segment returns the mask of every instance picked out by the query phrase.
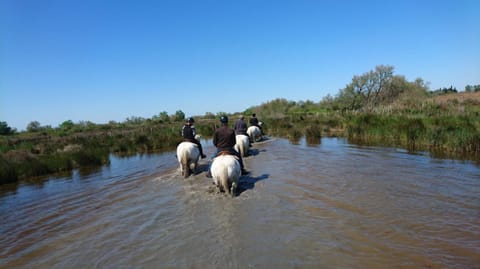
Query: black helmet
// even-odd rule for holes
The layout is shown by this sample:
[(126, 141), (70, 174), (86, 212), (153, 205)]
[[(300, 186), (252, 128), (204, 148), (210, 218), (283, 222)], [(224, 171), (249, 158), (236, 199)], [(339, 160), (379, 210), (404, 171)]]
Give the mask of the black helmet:
[(193, 123), (195, 122), (193, 118), (191, 117), (190, 117), (186, 119), (186, 122)]
[(221, 116), (220, 118), (220, 122), (223, 123), (228, 123), (228, 117), (226, 116)]

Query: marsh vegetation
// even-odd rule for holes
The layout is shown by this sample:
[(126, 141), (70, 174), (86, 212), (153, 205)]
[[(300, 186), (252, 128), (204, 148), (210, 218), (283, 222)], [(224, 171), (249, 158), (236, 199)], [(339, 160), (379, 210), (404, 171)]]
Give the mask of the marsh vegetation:
[[(305, 136), (308, 143), (320, 143), (321, 136), (338, 136), (347, 137), (351, 143), (400, 147), (413, 151), (427, 151), (436, 156), (473, 160), (478, 163), (480, 159), (480, 87), (467, 85), (465, 92), (457, 92), (453, 87), (430, 91), (425, 83), (419, 78), (412, 82), (408, 81), (402, 76), (393, 74), (393, 66), (377, 66), (375, 69), (359, 76), (354, 76), (351, 82), (335, 96), (327, 96), (318, 102), (310, 101), (291, 101), (284, 99), (276, 99), (247, 109), (240, 113), (230, 114), (233, 119), (240, 114), (248, 117), (255, 112), (264, 123), (264, 131), (267, 135), (284, 137), (294, 142)], [(181, 140), (180, 133), (185, 114), (179, 109), (175, 114), (171, 115), (164, 111), (148, 119), (137, 117), (131, 117), (122, 122), (110, 122), (106, 124), (95, 124), (91, 122), (79, 122), (65, 121), (57, 127), (43, 126), (37, 121), (32, 121), (24, 132), (17, 132), (8, 126), (7, 122), (0, 122), (0, 183), (14, 182), (22, 178), (39, 176), (58, 172), (69, 171), (79, 167), (109, 164), (109, 154), (127, 155), (139, 152), (151, 152), (173, 150)], [(216, 127), (220, 113), (214, 114), (209, 112), (202, 116), (195, 116), (197, 132), (207, 139), (212, 135)]]

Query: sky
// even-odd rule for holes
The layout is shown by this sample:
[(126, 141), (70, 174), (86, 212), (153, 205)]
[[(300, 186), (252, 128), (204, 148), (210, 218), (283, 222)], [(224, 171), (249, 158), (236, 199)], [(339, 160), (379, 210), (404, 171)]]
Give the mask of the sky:
[(0, 120), (19, 131), (24, 130), (30, 122), (37, 121), (43, 126), (56, 127), (68, 119), (74, 122), (89, 121), (100, 124), (112, 121), (121, 122), (131, 116), (149, 118), (164, 111), (171, 115), (180, 110), (189, 116), (224, 112), (233, 114), (278, 98), (294, 101), (319, 101), (327, 95), (334, 96), (352, 80), (353, 76), (365, 73), (380, 65), (394, 66), (394, 75), (403, 75), (410, 81), (420, 78), (429, 83), (430, 90), (452, 86), (464, 91), (465, 85), (480, 85), (480, 0), (407, 0), (403, 1), (291, 0), (194, 1), (178, 0), (163, 1), (127, 0), (0, 0)]

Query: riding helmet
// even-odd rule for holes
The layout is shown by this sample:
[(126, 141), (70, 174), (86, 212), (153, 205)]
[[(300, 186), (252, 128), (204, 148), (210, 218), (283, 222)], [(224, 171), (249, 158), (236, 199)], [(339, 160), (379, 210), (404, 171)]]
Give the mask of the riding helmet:
[(221, 116), (220, 118), (220, 122), (223, 123), (228, 123), (228, 117), (226, 116)]
[(192, 117), (188, 117), (190, 118), (187, 118), (186, 122), (193, 123), (195, 122), (193, 118)]

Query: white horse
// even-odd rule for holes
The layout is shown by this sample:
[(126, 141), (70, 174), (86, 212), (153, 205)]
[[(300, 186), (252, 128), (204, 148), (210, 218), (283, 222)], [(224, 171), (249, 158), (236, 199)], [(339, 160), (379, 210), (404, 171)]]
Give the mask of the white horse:
[(180, 143), (177, 147), (177, 158), (180, 165), (180, 168), (182, 172), (182, 177), (187, 178), (190, 174), (194, 173), (197, 167), (200, 154), (199, 150), (197, 145), (191, 142), (184, 141)]
[(220, 155), (214, 159), (211, 165), (211, 170), (212, 178), (214, 183), (221, 191), (228, 192), (234, 197), (238, 186), (238, 181), (241, 175), (241, 169), (240, 164), (236, 157), (232, 155)]
[(236, 135), (236, 143), (234, 147), (235, 150), (240, 153), (241, 156), (244, 157), (248, 156), (248, 151), (250, 146), (249, 137), (250, 136), (244, 135)]
[(248, 126), (247, 133), (250, 138), (250, 141), (255, 142), (256, 142), (260, 141), (262, 137), (260, 128), (256, 126), (250, 126), (249, 128)]

